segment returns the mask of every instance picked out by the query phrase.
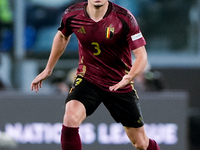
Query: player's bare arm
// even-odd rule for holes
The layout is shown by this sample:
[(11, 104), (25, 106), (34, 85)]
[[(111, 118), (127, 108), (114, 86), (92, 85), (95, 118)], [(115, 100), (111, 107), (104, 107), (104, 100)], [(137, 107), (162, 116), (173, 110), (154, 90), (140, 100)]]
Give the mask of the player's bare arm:
[(138, 48), (134, 50), (133, 51), (133, 52), (135, 56), (135, 60), (133, 64), (129, 73), (123, 77), (121, 81), (118, 83), (114, 85), (109, 88), (111, 92), (112, 91), (116, 91), (116, 90), (125, 86), (131, 82), (145, 67), (147, 63), (147, 55), (146, 50), (144, 46)]
[(52, 74), (53, 69), (55, 66), (58, 60), (63, 53), (69, 41), (70, 37), (71, 36), (67, 37), (62, 34), (62, 32), (58, 31), (54, 38), (50, 55), (49, 59), (45, 68), (32, 82), (31, 85), (31, 90), (35, 90), (35, 92), (39, 91), (39, 87), (40, 89), (42, 85), (42, 81), (44, 80)]

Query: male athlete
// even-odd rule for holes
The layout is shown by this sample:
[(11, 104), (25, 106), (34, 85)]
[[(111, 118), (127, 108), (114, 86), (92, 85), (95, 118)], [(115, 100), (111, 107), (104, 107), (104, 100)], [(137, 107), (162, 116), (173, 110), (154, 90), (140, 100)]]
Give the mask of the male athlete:
[[(146, 44), (135, 19), (129, 11), (107, 0), (89, 0), (86, 2), (74, 5), (68, 8), (64, 13), (61, 24), (56, 35), (55, 35), (50, 56), (45, 69), (33, 81), (31, 85), (31, 89), (37, 92), (41, 86), (43, 80), (50, 76), (56, 63), (64, 51), (69, 41), (71, 33), (75, 33), (78, 39), (79, 47), (79, 66), (77, 70), (76, 78), (66, 100), (66, 104), (61, 135), (61, 140), (62, 150), (81, 150), (82, 148), (78, 131), (80, 125), (85, 118), (93, 113), (102, 102), (110, 113), (116, 122), (120, 122), (124, 127), (127, 135), (136, 149), (141, 150), (160, 150), (160, 149), (156, 142), (148, 138), (144, 129), (144, 124), (140, 110), (138, 98), (133, 86), (133, 80), (144, 68), (147, 62), (147, 55), (144, 45)], [(131, 50), (135, 56), (135, 60), (133, 65), (131, 59)]]

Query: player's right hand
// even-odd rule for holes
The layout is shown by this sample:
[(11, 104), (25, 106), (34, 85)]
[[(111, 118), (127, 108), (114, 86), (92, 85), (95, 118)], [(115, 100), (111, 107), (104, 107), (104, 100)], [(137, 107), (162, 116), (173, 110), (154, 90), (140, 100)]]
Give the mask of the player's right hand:
[(118, 89), (123, 87), (130, 83), (132, 80), (132, 76), (128, 75), (124, 75), (121, 81), (114, 85), (109, 87), (110, 92), (111, 91), (115, 91), (118, 90)]
[(51, 75), (51, 72), (48, 72), (44, 70), (44, 71), (37, 76), (36, 77), (32, 82), (31, 84), (31, 88), (32, 92), (34, 89), (34, 91), (37, 92), (40, 90), (38, 89), (42, 87), (42, 81), (44, 80)]

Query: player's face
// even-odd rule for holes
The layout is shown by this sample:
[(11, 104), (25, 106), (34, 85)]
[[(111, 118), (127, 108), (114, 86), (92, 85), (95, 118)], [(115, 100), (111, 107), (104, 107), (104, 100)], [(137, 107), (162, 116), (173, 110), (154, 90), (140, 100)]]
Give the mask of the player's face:
[(97, 7), (101, 7), (102, 6), (107, 2), (109, 1), (107, 0), (88, 0), (88, 3), (90, 3), (94, 6)]

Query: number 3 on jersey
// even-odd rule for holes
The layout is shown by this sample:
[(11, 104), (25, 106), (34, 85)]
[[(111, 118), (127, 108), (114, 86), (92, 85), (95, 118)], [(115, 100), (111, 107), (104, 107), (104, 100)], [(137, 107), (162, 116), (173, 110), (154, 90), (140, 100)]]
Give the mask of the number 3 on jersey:
[(101, 51), (99, 44), (96, 42), (92, 42), (91, 46), (92, 44), (94, 47), (97, 51), (98, 52), (92, 53), (96, 56), (100, 55)]

